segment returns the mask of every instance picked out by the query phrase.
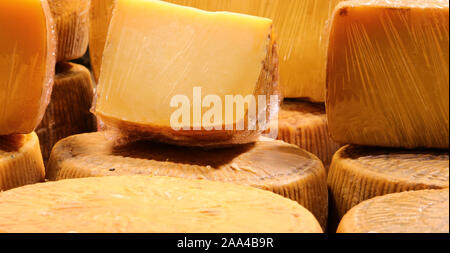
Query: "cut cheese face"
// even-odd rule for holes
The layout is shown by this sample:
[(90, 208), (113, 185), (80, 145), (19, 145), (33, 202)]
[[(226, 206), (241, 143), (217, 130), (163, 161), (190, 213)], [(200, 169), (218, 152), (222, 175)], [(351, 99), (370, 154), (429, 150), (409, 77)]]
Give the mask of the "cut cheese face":
[(281, 106), (278, 117), (278, 139), (282, 140), (289, 143), (294, 144), (314, 154), (320, 158), (327, 168), (330, 164), (334, 153), (339, 149), (340, 145), (336, 143), (329, 137), (327, 117), (325, 112), (325, 108), (323, 104), (318, 104), (296, 100), (285, 100)]
[(274, 26), (279, 47), (280, 59), (280, 73), (281, 77), (280, 82), (284, 97), (291, 98), (299, 98), (303, 97), (316, 102), (324, 102), (325, 98), (326, 36), (326, 23), (331, 15), (334, 8), (341, 0), (229, 0), (167, 0), (170, 2), (194, 7), (210, 11), (228, 11), (248, 14), (270, 18), (274, 21)]
[(24, 187), (0, 193), (0, 232), (94, 232), (117, 233), (136, 232), (179, 233), (232, 233), (246, 232), (261, 233), (265, 232), (310, 233), (322, 233), (320, 225), (311, 213), (297, 203), (273, 193), (254, 188), (217, 182), (164, 177), (123, 176), (95, 178), (71, 179)]
[(50, 103), (47, 108), (46, 112), (41, 123), (36, 130), (39, 137), (43, 158), (45, 163), (48, 161), (52, 147), (58, 141), (63, 138), (73, 135), (83, 133), (96, 131), (96, 124), (94, 115), (90, 111), (91, 106), (93, 99), (94, 90), (89, 70), (80, 65), (72, 63), (58, 63), (56, 66), (56, 74)]
[[(142, 138), (156, 139), (179, 144), (204, 146), (211, 145), (248, 143), (255, 140), (260, 132), (251, 129), (247, 126), (243, 129), (238, 129), (237, 124), (246, 121), (250, 106), (256, 106), (257, 96), (266, 94), (265, 106), (271, 94), (276, 94), (278, 76), (276, 64), (276, 48), (271, 36), (272, 21), (268, 19), (233, 13), (212, 13), (160, 1), (118, 0), (114, 10), (104, 51), (97, 93), (95, 113), (105, 124), (117, 128), (123, 132), (136, 135)], [(240, 96), (244, 97), (251, 96), (256, 100), (245, 105), (242, 113), (231, 113), (231, 117), (227, 117), (234, 107), (226, 109), (227, 96)], [(215, 105), (214, 122), (205, 121), (206, 108), (202, 111), (203, 106), (208, 107), (208, 99), (204, 96), (212, 96), (221, 102)], [(176, 116), (182, 110), (182, 117)]]
[(58, 62), (76, 59), (82, 57), (86, 52), (89, 41), (89, 18), (90, 0), (47, 0), (56, 25), (58, 45), (57, 52), (57, 60)]
[(47, 168), (47, 177), (51, 180), (58, 180), (70, 178), (111, 176), (134, 175), (143, 175), (166, 176), (227, 182), (255, 187), (271, 191), (296, 201), (313, 213), (325, 228), (327, 217), (328, 195), (326, 181), (326, 172), (321, 162), (313, 155), (295, 146), (279, 141), (264, 138), (253, 144), (217, 149), (188, 148), (150, 142), (138, 142), (127, 144), (115, 144), (115, 140), (108, 140), (102, 132), (72, 136), (62, 140), (54, 146)]
[(327, 109), (331, 136), (336, 142), (375, 146), (415, 148), (420, 147), (449, 149), (449, 2), (441, 0), (404, 0), (386, 1), (354, 1), (342, 3), (336, 9), (332, 22), (328, 52)]
[(89, 52), (92, 70), (94, 78), (97, 83), (100, 74), (100, 70), (103, 52), (105, 45), (107, 35), (109, 26), (116, 0), (91, 0), (90, 14), (89, 37)]
[(37, 135), (34, 132), (26, 135), (16, 135), (0, 136), (0, 192), (25, 185), (44, 181), (45, 171)]
[(368, 200), (360, 204), (351, 210), (344, 217), (338, 229), (338, 233), (449, 233), (449, 189), (443, 190), (431, 190), (413, 191), (386, 195)]
[(54, 73), (56, 42), (54, 35), (52, 17), (46, 0), (35, 1), (23, 0), (17, 1), (0, 1), (0, 47), (0, 135), (19, 134), (27, 134), (32, 132), (39, 123), (49, 102)]
[(411, 151), (405, 150), (374, 148), (354, 146), (348, 145), (339, 150), (335, 155), (329, 171), (328, 180), (328, 184), (331, 191), (331, 200), (338, 218), (340, 218), (349, 210), (356, 205), (365, 200), (375, 197), (391, 193), (414, 190), (431, 189), (440, 189), (449, 187), (449, 158), (448, 151), (417, 150)]

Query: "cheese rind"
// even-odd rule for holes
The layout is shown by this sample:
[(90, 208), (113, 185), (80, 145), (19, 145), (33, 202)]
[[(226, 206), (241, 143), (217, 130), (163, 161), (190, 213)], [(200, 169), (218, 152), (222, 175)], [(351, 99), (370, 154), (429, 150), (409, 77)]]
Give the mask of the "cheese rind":
[(16, 1), (0, 1), (0, 38), (9, 38), (0, 40), (0, 135), (21, 134), (27, 134), (32, 132), (40, 122), (50, 98), (53, 81), (55, 61), (56, 41), (53, 29), (53, 20), (46, 0), (35, 1), (20, 0)]
[(449, 233), (449, 189), (442, 190), (426, 190), (397, 193), (374, 198), (363, 202), (352, 209), (345, 215), (340, 224), (338, 229), (338, 233)]
[(449, 2), (440, 0), (417, 1), (399, 0), (391, 1), (379, 0), (377, 1), (350, 1), (339, 4), (332, 19), (328, 56), (327, 85), (327, 111), (331, 136), (336, 142), (373, 146), (415, 148), (420, 147), (449, 149)]
[[(113, 177), (71, 179), (24, 187), (0, 193), (0, 231), (9, 232), (124, 232), (194, 233), (285, 232), (322, 233), (320, 225), (311, 213), (297, 203), (273, 193), (254, 188), (204, 180), (195, 180), (165, 177), (121, 176)], [(47, 222), (50, 216), (53, 222)]]
[(278, 117), (278, 139), (298, 146), (318, 156), (327, 168), (330, 164), (334, 153), (339, 149), (340, 145), (336, 143), (329, 137), (327, 117), (324, 106), (321, 104), (317, 104), (301, 101), (297, 101), (285, 100), (281, 106)]
[(60, 62), (76, 59), (82, 57), (86, 52), (89, 41), (89, 18), (90, 0), (49, 0), (48, 2), (55, 21), (57, 33), (58, 46), (57, 51), (57, 61)]
[(375, 197), (391, 193), (414, 190), (431, 189), (441, 189), (449, 187), (449, 160), (448, 151), (426, 151), (417, 150), (413, 151), (392, 149), (362, 147), (347, 145), (339, 150), (335, 155), (332, 162), (328, 176), (328, 183), (331, 193), (330, 197), (331, 203), (338, 218), (342, 218), (345, 213), (353, 207), (363, 201)]
[(194, 7), (210, 11), (228, 11), (260, 16), (272, 19), (279, 44), (281, 85), (283, 96), (289, 98), (307, 98), (312, 101), (319, 102), (325, 102), (326, 35), (326, 22), (331, 15), (334, 8), (341, 0), (232, 0), (167, 0), (170, 2)]
[(0, 192), (25, 185), (44, 181), (45, 174), (45, 170), (40, 149), (39, 142), (37, 135), (34, 132), (26, 135), (18, 135), (0, 136)]
[(56, 72), (51, 101), (47, 108), (46, 112), (41, 123), (36, 130), (39, 140), (45, 164), (49, 158), (51, 150), (54, 144), (61, 139), (72, 135), (96, 131), (96, 125), (94, 115), (90, 113), (90, 110), (93, 98), (94, 88), (91, 79), (90, 71), (84, 67), (80, 65), (72, 63), (58, 63), (56, 66)]
[(89, 34), (89, 52), (91, 63), (92, 70), (95, 81), (97, 82), (100, 75), (100, 70), (102, 58), (109, 26), (112, 15), (116, 0), (91, 0), (91, 5), (89, 13), (90, 17)]
[(313, 213), (324, 227), (326, 227), (328, 199), (326, 180), (326, 172), (321, 162), (313, 155), (293, 145), (265, 138), (253, 144), (217, 149), (187, 148), (149, 142), (139, 142), (118, 145), (112, 140), (107, 140), (102, 132), (72, 136), (62, 140), (54, 146), (47, 168), (47, 177), (51, 180), (58, 180), (71, 178), (131, 175), (149, 175), (178, 177), (195, 179), (199, 178), (214, 181), (220, 181), (256, 187), (274, 192), (298, 202)]
[[(214, 13), (154, 0), (149, 1), (135, 0), (130, 1), (118, 0), (113, 13), (103, 56), (94, 112), (109, 128), (118, 129), (123, 135), (190, 146), (213, 146), (248, 143), (256, 140), (263, 130), (251, 129), (248, 117), (250, 106), (256, 106), (257, 96), (265, 95), (267, 99), (264, 105), (269, 104), (271, 95), (278, 95), (278, 74), (276, 45), (271, 32), (272, 20), (240, 14), (222, 12)], [(228, 96), (249, 96), (254, 98), (254, 102), (250, 102), (242, 114), (231, 113), (232, 117), (227, 119), (228, 112), (235, 109), (226, 106)], [(210, 123), (203, 118), (208, 106), (205, 98), (208, 95), (214, 96), (220, 115), (214, 114), (219, 122)], [(184, 108), (179, 130), (175, 121), (180, 120), (176, 113)], [(264, 111), (259, 106), (257, 113), (267, 113), (271, 110)], [(278, 108), (280, 98), (277, 98), (273, 107)], [(244, 129), (237, 129), (240, 122), (245, 124)], [(194, 95), (197, 87), (201, 89), (199, 96)], [(128, 62), (125, 66), (117, 63)], [(266, 117), (267, 123), (271, 117)]]

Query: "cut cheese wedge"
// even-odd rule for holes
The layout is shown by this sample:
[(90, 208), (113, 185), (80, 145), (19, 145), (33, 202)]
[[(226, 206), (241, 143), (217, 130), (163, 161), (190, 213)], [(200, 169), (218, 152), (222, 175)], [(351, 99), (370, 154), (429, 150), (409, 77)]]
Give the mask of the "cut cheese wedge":
[(331, 15), (334, 8), (341, 0), (228, 0), (167, 0), (170, 2), (181, 4), (211, 11), (229, 11), (265, 17), (273, 19), (279, 45), (281, 85), (284, 97), (293, 98), (299, 98), (303, 97), (316, 102), (325, 102), (326, 52), (326, 23)]
[[(141, 139), (150, 139), (190, 146), (212, 146), (247, 143), (255, 141), (263, 130), (260, 124), (256, 125), (260, 120), (267, 124), (270, 117), (267, 105), (278, 108), (280, 98), (276, 96), (272, 101), (271, 95), (278, 95), (278, 74), (276, 48), (271, 33), (272, 21), (268, 19), (233, 13), (214, 13), (154, 0), (118, 0), (114, 10), (103, 55), (103, 59), (99, 81), (94, 112), (107, 126), (120, 130), (124, 135), (137, 137)], [(260, 95), (265, 96), (261, 101)]]
[(41, 123), (36, 130), (40, 140), (41, 149), (43, 154), (44, 162), (47, 162), (52, 148), (55, 143), (61, 139), (73, 135), (83, 133), (96, 131), (95, 117), (90, 112), (94, 91), (89, 70), (80, 65), (72, 63), (58, 63), (56, 66), (56, 73), (51, 100)]
[(334, 142), (329, 136), (327, 118), (324, 105), (294, 100), (285, 100), (282, 105), (278, 117), (278, 139), (282, 140), (288, 143), (294, 144), (314, 154), (320, 158), (327, 168), (330, 164), (334, 153), (339, 149), (340, 145)]
[(371, 199), (363, 202), (349, 211), (344, 217), (338, 229), (338, 233), (449, 233), (449, 189), (442, 190), (426, 190), (397, 193)]
[(37, 135), (34, 132), (26, 135), (18, 135), (0, 136), (0, 192), (25, 185), (44, 181), (45, 174), (45, 170), (40, 149), (39, 142)]
[(76, 59), (82, 57), (86, 52), (89, 41), (89, 18), (90, 0), (48, 0), (49, 5), (55, 21), (56, 25), (58, 45), (57, 52), (57, 60), (58, 62)]
[(108, 233), (119, 232), (199, 233), (279, 232), (322, 233), (320, 225), (311, 213), (297, 203), (273, 193), (254, 188), (217, 182), (164, 177), (121, 176), (115, 177), (72, 179), (24, 187), (0, 193), (0, 232), (104, 232)]
[(94, 78), (97, 83), (100, 74), (100, 70), (102, 58), (109, 26), (116, 0), (91, 0), (90, 14), (89, 37), (89, 51), (92, 70)]
[(114, 140), (108, 140), (102, 132), (72, 136), (62, 140), (54, 146), (47, 168), (47, 177), (51, 180), (85, 177), (133, 175), (145, 175), (166, 176), (220, 181), (252, 186), (274, 192), (298, 202), (312, 212), (325, 228), (327, 217), (328, 196), (326, 181), (326, 172), (321, 162), (313, 155), (295, 146), (279, 141), (263, 138), (257, 143), (227, 148), (217, 149), (186, 148), (150, 142), (136, 142), (129, 144), (116, 145)]
[(341, 218), (349, 210), (356, 205), (363, 201), (374, 197), (392, 193), (413, 190), (449, 188), (449, 158), (448, 151), (423, 151), (417, 150), (413, 151), (390, 149), (373, 148), (353, 146), (345, 146), (336, 153), (333, 159), (328, 176), (328, 183), (331, 193), (332, 206), (334, 207), (338, 217)]
[(40, 122), (50, 98), (53, 81), (55, 61), (56, 42), (53, 29), (53, 20), (46, 0), (31, 1), (27, 0), (19, 0), (15, 1), (0, 1), (0, 43), (0, 135), (19, 134), (30, 134)]
[(373, 146), (415, 148), (420, 147), (449, 149), (449, 0), (378, 0), (376, 1), (351, 1), (340, 4), (335, 11), (331, 27), (328, 56), (327, 101), (327, 111), (331, 136), (336, 142)]

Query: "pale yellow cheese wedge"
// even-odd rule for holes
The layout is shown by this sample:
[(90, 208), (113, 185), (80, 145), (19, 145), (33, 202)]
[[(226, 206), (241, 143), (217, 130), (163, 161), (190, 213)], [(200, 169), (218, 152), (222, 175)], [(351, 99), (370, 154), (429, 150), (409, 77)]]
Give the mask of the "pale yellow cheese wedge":
[(56, 25), (58, 45), (57, 52), (57, 60), (58, 62), (71, 60), (79, 58), (83, 56), (87, 49), (89, 41), (89, 18), (90, 0), (48, 0), (49, 5)]
[(331, 136), (336, 142), (375, 146), (414, 148), (420, 147), (449, 149), (449, 0), (378, 0), (376, 1), (350, 1), (339, 4), (332, 19), (328, 54), (327, 93), (327, 112)]
[(187, 148), (149, 142), (138, 142), (126, 144), (115, 144), (115, 140), (107, 140), (102, 132), (72, 136), (58, 142), (53, 149), (47, 168), (47, 177), (51, 180), (58, 180), (71, 178), (131, 175), (145, 175), (166, 176), (227, 182), (251, 186), (271, 191), (296, 201), (313, 213), (325, 228), (327, 219), (328, 195), (326, 183), (326, 172), (321, 162), (313, 155), (295, 146), (279, 141), (264, 138), (255, 143), (227, 148), (215, 149)]
[(340, 145), (336, 143), (329, 137), (328, 124), (324, 105), (319, 103), (313, 103), (295, 100), (285, 100), (281, 106), (278, 117), (278, 139), (282, 140), (289, 143), (294, 144), (318, 156), (327, 168), (330, 164), (334, 153), (339, 149)]
[(95, 178), (71, 179), (24, 187), (0, 193), (0, 231), (7, 232), (100, 232), (104, 233), (123, 232), (194, 233), (267, 232), (318, 233), (322, 232), (319, 224), (312, 214), (297, 203), (273, 193), (254, 188), (217, 182), (164, 177), (123, 176)]
[(19, 0), (15, 1), (1, 0), (0, 5), (0, 127), (0, 135), (19, 134), (27, 134), (32, 132), (40, 122), (50, 98), (53, 81), (55, 61), (56, 42), (53, 28), (53, 20), (47, 2), (43, 0)]
[(345, 146), (336, 153), (333, 159), (328, 176), (328, 183), (331, 194), (330, 198), (333, 211), (331, 216), (335, 216), (339, 219), (349, 210), (356, 205), (363, 201), (377, 196), (404, 191), (428, 189), (440, 189), (449, 187), (449, 158), (448, 151), (430, 150), (406, 150), (375, 148), (352, 146)]
[(363, 202), (352, 209), (344, 216), (338, 230), (339, 233), (449, 233), (449, 189), (442, 190), (426, 190), (397, 193), (374, 198)]
[[(259, 95), (265, 95), (264, 106), (271, 101), (270, 95), (278, 95), (278, 73), (276, 48), (271, 33), (272, 21), (268, 19), (233, 13), (214, 13), (168, 3), (161, 1), (119, 0), (115, 6), (104, 51), (96, 98), (95, 113), (106, 125), (119, 130), (126, 135), (130, 135), (143, 139), (150, 139), (190, 146), (214, 146), (254, 142), (262, 131), (258, 128), (252, 129), (247, 116), (251, 107), (258, 105), (257, 115), (266, 113), (259, 102)], [(240, 96), (244, 98), (250, 95), (255, 100), (241, 107), (242, 113), (227, 106), (227, 96)], [(205, 117), (209, 106), (214, 112), (214, 122)], [(214, 106), (207, 102), (207, 94), (219, 100)], [(279, 101), (278, 96), (273, 104), (277, 108)], [(246, 126), (239, 130), (240, 122)], [(268, 122), (270, 115), (268, 115), (264, 121)]]
[(44, 181), (45, 174), (45, 170), (39, 144), (38, 136), (34, 133), (23, 135), (18, 135), (0, 136), (0, 192), (25, 185)]
[(96, 131), (96, 124), (94, 115), (89, 111), (92, 103), (94, 90), (89, 70), (81, 65), (70, 63), (58, 63), (56, 66), (56, 72), (51, 101), (48, 107), (41, 123), (36, 130), (39, 137), (43, 158), (45, 163), (48, 161), (52, 147), (58, 141), (63, 138), (73, 135), (83, 133)]

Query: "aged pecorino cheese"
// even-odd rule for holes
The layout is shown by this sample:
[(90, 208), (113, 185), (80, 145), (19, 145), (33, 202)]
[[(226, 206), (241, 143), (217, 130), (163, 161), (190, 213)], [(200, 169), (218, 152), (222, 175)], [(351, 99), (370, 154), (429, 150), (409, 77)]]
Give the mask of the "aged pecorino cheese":
[(121, 176), (94, 178), (71, 179), (23, 187), (0, 193), (0, 232), (105, 232), (109, 233), (120, 232), (163, 232), (180, 233), (261, 232), (322, 233), (320, 225), (311, 213), (297, 203), (273, 193), (254, 188), (204, 180), (197, 180), (168, 177)]
[(327, 112), (330, 132), (333, 139), (337, 142), (370, 146), (401, 147), (406, 148), (449, 148), (449, 0), (363, 0), (339, 3), (332, 19), (328, 56), (327, 85)]
[(143, 141), (120, 145), (111, 140), (106, 139), (102, 132), (72, 136), (58, 142), (53, 149), (47, 168), (47, 177), (51, 180), (85, 177), (133, 175), (151, 175), (213, 180), (252, 186), (274, 192), (298, 202), (312, 212), (325, 228), (327, 218), (328, 196), (326, 182), (326, 172), (321, 162), (313, 155), (293, 145), (278, 141), (264, 138), (253, 144), (217, 149), (188, 148)]
[(37, 136), (34, 132), (26, 135), (18, 134), (19, 135), (0, 136), (0, 192), (25, 185), (44, 181), (45, 174), (45, 170), (39, 145), (39, 141)]
[(428, 190), (412, 191), (385, 195), (381, 197), (377, 197), (363, 202), (352, 209), (345, 215), (340, 224), (338, 230), (339, 233), (449, 233), (449, 189), (442, 190)]
[(56, 72), (51, 101), (48, 107), (41, 123), (36, 130), (39, 138), (44, 161), (46, 163), (49, 158), (51, 150), (54, 144), (61, 139), (73, 135), (83, 133), (96, 131), (95, 116), (89, 111), (92, 103), (94, 90), (89, 70), (80, 65), (72, 63), (58, 63), (56, 66)]
[(19, 134), (27, 134), (32, 132), (41, 121), (50, 98), (54, 74), (56, 43), (53, 27), (53, 20), (46, 0), (31, 1), (27, 0), (18, 0), (16, 1), (0, 1), (0, 8), (0, 131), (0, 135)]

